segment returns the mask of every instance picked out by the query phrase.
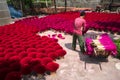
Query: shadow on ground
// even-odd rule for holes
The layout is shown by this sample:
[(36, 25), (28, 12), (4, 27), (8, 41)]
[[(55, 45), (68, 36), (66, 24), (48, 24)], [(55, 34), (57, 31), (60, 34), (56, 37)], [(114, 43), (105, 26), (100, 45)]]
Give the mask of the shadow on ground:
[[(89, 64), (98, 64), (99, 65), (99, 69), (102, 70), (102, 68), (101, 63), (104, 62), (108, 62), (108, 59), (106, 58), (92, 57), (85, 54), (83, 54), (78, 50), (73, 50), (77, 52), (78, 52), (80, 60), (83, 61), (84, 61), (84, 67), (86, 70), (86, 65)], [(67, 48), (71, 50), (72, 50), (72, 46), (71, 48), (72, 43), (66, 43), (65, 46)]]
[(84, 67), (86, 70), (86, 64), (98, 64), (99, 65), (99, 69), (102, 70), (102, 68), (101, 63), (104, 62), (108, 62), (108, 59), (106, 58), (93, 57), (89, 56), (85, 54), (82, 54), (80, 51), (79, 54), (80, 60), (84, 61)]
[[(71, 50), (78, 52), (81, 52), (78, 50), (73, 50), (72, 47), (72, 43), (65, 43), (65, 47)], [(76, 46), (78, 44), (77, 42)]]

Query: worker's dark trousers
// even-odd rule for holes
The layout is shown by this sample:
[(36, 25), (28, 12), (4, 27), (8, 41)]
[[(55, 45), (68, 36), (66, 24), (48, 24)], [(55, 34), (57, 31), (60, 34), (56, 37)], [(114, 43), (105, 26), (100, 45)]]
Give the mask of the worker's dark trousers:
[(83, 36), (78, 35), (74, 34), (73, 33), (73, 38), (72, 47), (75, 51), (76, 45), (77, 38), (78, 40), (79, 46), (81, 50), (82, 54), (83, 53), (85, 52), (84, 47), (84, 43)]

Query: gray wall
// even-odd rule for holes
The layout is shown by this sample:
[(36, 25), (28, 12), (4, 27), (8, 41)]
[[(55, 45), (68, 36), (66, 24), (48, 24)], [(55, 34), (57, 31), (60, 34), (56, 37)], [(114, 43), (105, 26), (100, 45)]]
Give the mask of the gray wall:
[(8, 6), (6, 2), (6, 0), (0, 0), (0, 25), (4, 25), (10, 23), (11, 21), (10, 12), (9, 14)]
[[(88, 8), (89, 7), (95, 9), (96, 8), (96, 4), (97, 6), (100, 2), (100, 0), (67, 0), (67, 6), (70, 7), (87, 7)], [(64, 6), (64, 0), (56, 0), (57, 5), (58, 7), (63, 6)]]

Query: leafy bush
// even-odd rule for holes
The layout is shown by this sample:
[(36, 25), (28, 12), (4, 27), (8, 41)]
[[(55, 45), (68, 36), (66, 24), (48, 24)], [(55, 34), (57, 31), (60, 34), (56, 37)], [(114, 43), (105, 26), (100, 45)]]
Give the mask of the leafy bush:
[(119, 58), (120, 60), (120, 39), (116, 40), (114, 40), (115, 43), (117, 47), (117, 53), (118, 51), (117, 58)]

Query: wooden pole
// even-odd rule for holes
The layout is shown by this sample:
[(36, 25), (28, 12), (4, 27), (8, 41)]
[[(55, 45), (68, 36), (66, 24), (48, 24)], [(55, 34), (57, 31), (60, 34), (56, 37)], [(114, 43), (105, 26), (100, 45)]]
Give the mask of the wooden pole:
[(22, 1), (20, 0), (20, 8), (23, 14), (23, 8)]
[(56, 0), (54, 0), (55, 12), (56, 13), (57, 13), (56, 4)]
[(67, 6), (67, 0), (65, 0), (65, 13), (67, 9), (66, 10)]
[(48, 7), (48, 3), (47, 0), (46, 1), (46, 7)]

